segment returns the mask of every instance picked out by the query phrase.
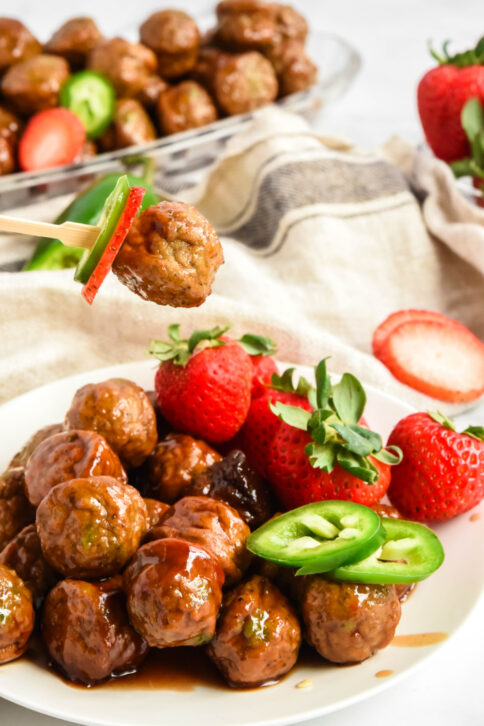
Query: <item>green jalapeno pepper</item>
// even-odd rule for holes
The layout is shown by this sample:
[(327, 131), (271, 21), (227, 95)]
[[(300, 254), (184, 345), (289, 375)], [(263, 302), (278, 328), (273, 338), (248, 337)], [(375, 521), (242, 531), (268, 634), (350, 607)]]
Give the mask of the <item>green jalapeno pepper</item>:
[(444, 560), (444, 552), (441, 542), (433, 531), (424, 525), (408, 521), (390, 518), (383, 518), (382, 523), (385, 534), (385, 540), (381, 547), (364, 559), (355, 563), (342, 566), (329, 573), (332, 578), (356, 583), (369, 584), (403, 584), (415, 582), (426, 578), (441, 566)]
[(384, 536), (380, 518), (374, 511), (362, 505), (346, 501), (329, 500), (311, 503), (269, 520), (249, 536), (246, 547), (256, 555), (281, 565), (299, 568), (297, 574), (313, 574), (333, 570), (340, 565), (364, 559), (381, 546)]
[(96, 71), (84, 70), (73, 75), (62, 85), (59, 95), (60, 105), (69, 109), (79, 117), (86, 129), (87, 137), (96, 138), (102, 134), (113, 118), (116, 98), (115, 89), (106, 77)]
[[(99, 224), (106, 200), (113, 190), (121, 174), (117, 173), (111, 173), (97, 180), (91, 185), (82, 191), (55, 220), (55, 223), (60, 224), (66, 221), (71, 221), (95, 225)], [(84, 249), (64, 246), (59, 240), (49, 239), (42, 239), (38, 244), (32, 256), (23, 269), (28, 270), (54, 270), (75, 267), (79, 262), (85, 251)], [(142, 203), (141, 211), (158, 202), (159, 197), (144, 179), (128, 174), (126, 174), (130, 186), (140, 186), (147, 189)]]

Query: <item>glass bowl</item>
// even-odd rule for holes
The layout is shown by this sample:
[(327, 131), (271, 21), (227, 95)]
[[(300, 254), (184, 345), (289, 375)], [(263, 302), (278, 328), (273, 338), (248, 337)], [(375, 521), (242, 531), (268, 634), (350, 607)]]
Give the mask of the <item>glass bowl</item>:
[[(75, 191), (101, 174), (126, 168), (136, 171), (137, 166), (149, 159), (155, 164), (157, 177), (161, 182), (166, 179), (168, 188), (180, 187), (190, 182), (193, 176), (216, 159), (228, 139), (241, 130), (258, 114), (254, 112), (225, 118), (203, 127), (159, 138), (149, 143), (100, 154), (84, 162), (36, 172), (21, 172), (0, 176), (0, 209), (14, 208)], [(305, 91), (288, 96), (272, 104), (310, 119), (328, 104), (333, 102), (345, 92), (358, 72), (361, 62), (358, 52), (346, 40), (336, 35), (315, 31), (309, 34), (307, 45), (308, 52), (318, 66), (319, 74), (317, 83)]]

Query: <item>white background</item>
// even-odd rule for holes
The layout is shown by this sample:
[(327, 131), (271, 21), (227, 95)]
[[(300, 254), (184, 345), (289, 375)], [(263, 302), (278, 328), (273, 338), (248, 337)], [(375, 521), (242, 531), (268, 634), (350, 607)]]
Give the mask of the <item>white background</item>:
[[(305, 14), (315, 28), (341, 34), (359, 50), (363, 59), (363, 66), (353, 86), (344, 98), (319, 119), (320, 130), (345, 135), (364, 145), (378, 145), (394, 134), (400, 134), (412, 142), (421, 140), (415, 101), (415, 91), (418, 80), (433, 64), (426, 47), (431, 39), (438, 48), (447, 37), (453, 39), (455, 50), (471, 47), (484, 32), (484, 5), (482, 0), (330, 0), (296, 0), (294, 4)], [(484, 722), (484, 605), (483, 601), (458, 634), (439, 651), (435, 658), (401, 684), (367, 701), (307, 724), (311, 726), (351, 726), (355, 725), (425, 726), (436, 723), (440, 726), (482, 726)], [(107, 36), (131, 30), (151, 12), (162, 7), (180, 7), (195, 14), (206, 13), (213, 6), (203, 0), (175, 3), (157, 3), (150, 0), (84, 0), (80, 3), (73, 0), (0, 0), (0, 14), (20, 17), (43, 40), (68, 17), (82, 14), (94, 16)], [(0, 699), (0, 726), (54, 726), (61, 722), (23, 710)], [(474, 424), (484, 424), (484, 406), (470, 416)]]

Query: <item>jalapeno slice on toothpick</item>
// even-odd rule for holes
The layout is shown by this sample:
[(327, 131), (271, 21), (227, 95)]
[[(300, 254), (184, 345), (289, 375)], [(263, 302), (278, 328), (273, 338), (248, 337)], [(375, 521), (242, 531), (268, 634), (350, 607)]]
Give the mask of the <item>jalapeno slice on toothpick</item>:
[(419, 581), (427, 577), (440, 567), (444, 560), (444, 552), (441, 542), (435, 533), (423, 524), (397, 519), (383, 518), (382, 523), (385, 534), (385, 540), (381, 547), (364, 559), (355, 563), (342, 566), (329, 573), (332, 578), (356, 583), (369, 584), (405, 584)]
[(299, 568), (297, 574), (312, 574), (331, 571), (343, 564), (364, 559), (381, 546), (384, 536), (380, 518), (374, 511), (362, 505), (346, 501), (329, 500), (311, 503), (271, 519), (251, 534), (247, 542), (248, 549), (256, 555), (281, 565)]

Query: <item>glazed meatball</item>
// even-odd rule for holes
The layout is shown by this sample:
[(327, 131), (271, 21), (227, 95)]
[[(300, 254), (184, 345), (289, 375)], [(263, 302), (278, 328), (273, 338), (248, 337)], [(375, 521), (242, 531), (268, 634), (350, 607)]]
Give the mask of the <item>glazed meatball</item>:
[(155, 128), (148, 114), (140, 102), (133, 98), (120, 98), (116, 102), (113, 122), (101, 138), (101, 145), (105, 150), (118, 149), (133, 145), (143, 144), (152, 141), (156, 138), (156, 133)]
[(290, 39), (277, 44), (266, 51), (266, 55), (274, 67), (277, 75), (279, 86), (279, 91), (281, 96), (287, 95), (305, 90), (316, 82), (318, 70), (314, 63), (308, 56), (303, 45), (300, 41)]
[(46, 599), (43, 616), (42, 631), (44, 641), (52, 658), (70, 680), (88, 685), (92, 685), (111, 676), (132, 673), (143, 661), (148, 651), (148, 645), (129, 623), (120, 578), (113, 578), (104, 582), (96, 583), (67, 579), (57, 584)]
[(143, 102), (148, 89), (148, 95), (153, 93), (151, 86), (155, 84), (160, 86), (161, 79), (156, 75), (157, 59), (154, 53), (146, 46), (136, 43), (132, 43), (119, 37), (111, 39), (103, 41), (94, 47), (88, 56), (87, 63), (88, 67), (101, 73), (109, 79), (115, 88), (117, 96), (135, 98)]
[(144, 545), (140, 548), (124, 573), (124, 580), (130, 619), (136, 629), (150, 645), (160, 648), (186, 645), (195, 646), (204, 644), (214, 636), (216, 621), (222, 598), (223, 572), (216, 559), (206, 550), (187, 541), (175, 538), (158, 540)]
[(158, 66), (160, 75), (167, 78), (174, 78), (184, 75), (194, 67), (197, 57), (200, 40), (199, 30), (194, 20), (187, 14), (180, 10), (172, 10), (168, 9), (153, 13), (140, 27), (140, 40), (154, 52), (158, 59)]
[(261, 477), (249, 465), (243, 452), (236, 449), (222, 460), (215, 463), (194, 478), (192, 482), (184, 491), (184, 495), (207, 496), (221, 500), (233, 507), (251, 528), (257, 528), (272, 516), (274, 510), (268, 489)]
[(106, 577), (117, 573), (134, 554), (148, 528), (148, 515), (145, 503), (137, 490), (110, 477), (103, 476), (76, 479), (62, 483), (50, 490), (37, 509), (36, 525), (44, 557), (52, 567), (67, 577), (92, 579)]
[(278, 93), (278, 84), (274, 69), (270, 62), (257, 51), (253, 51), (236, 55), (224, 54), (223, 59), (218, 63), (214, 81), (214, 89), (216, 100), (223, 111), (229, 115), (247, 113), (274, 101)]
[(231, 49), (258, 49), (272, 42), (276, 33), (276, 7), (274, 3), (265, 2), (261, 0), (222, 0), (216, 8), (218, 23), (216, 37), (218, 42)]
[(255, 574), (247, 581), (240, 584), (233, 590), (225, 594), (215, 636), (208, 645), (207, 652), (221, 672), (228, 684), (234, 687), (253, 687), (276, 681), (289, 671), (295, 664), (298, 656), (301, 639), (300, 625), (293, 607), (281, 592), (267, 579)]
[(0, 553), (0, 564), (6, 566), (15, 571), (31, 591), (35, 608), (39, 608), (45, 596), (58, 580), (58, 576), (46, 561), (42, 552), (40, 542), (35, 525), (31, 524), (24, 528), (16, 536)]
[(170, 509), (170, 505), (160, 501), (150, 498), (143, 498), (147, 509), (148, 515), (148, 528), (150, 529), (160, 523), (164, 514)]
[(9, 464), (9, 468), (21, 467), (25, 467), (29, 458), (39, 444), (47, 438), (64, 430), (63, 424), (58, 423), (46, 426), (35, 432), (25, 444), (19, 452), (17, 452)]
[(59, 90), (69, 76), (69, 67), (65, 59), (54, 55), (41, 54), (27, 59), (16, 64), (8, 69), (2, 80), (2, 91), (5, 97), (19, 113), (29, 115), (57, 106)]
[(18, 20), (12, 18), (0, 17), (0, 72), (9, 66), (31, 57), (41, 52), (41, 45), (26, 27)]
[(298, 588), (301, 614), (304, 623), (306, 639), (324, 659), (337, 663), (358, 663), (370, 657), (378, 650), (387, 646), (393, 638), (401, 613), (400, 605), (394, 586), (367, 585), (328, 581), (319, 575), (302, 578)]
[(159, 97), (157, 107), (159, 122), (162, 129), (165, 134), (177, 133), (209, 124), (217, 120), (217, 111), (215, 105), (207, 91), (195, 81), (185, 81), (165, 91)]
[(9, 469), (0, 476), (0, 550), (27, 525), (35, 521), (35, 510), (30, 504), (25, 494), (25, 486), (24, 469), (20, 467)]
[(102, 34), (93, 19), (89, 17), (76, 17), (68, 20), (54, 33), (45, 46), (45, 52), (63, 56), (73, 67), (80, 67), (84, 65), (88, 54), (103, 38)]
[(8, 662), (17, 658), (23, 654), (27, 647), (29, 638), (33, 630), (35, 618), (31, 592), (14, 571), (4, 565), (0, 565), (0, 664)]
[(182, 496), (182, 491), (191, 483), (192, 479), (216, 462), (221, 461), (221, 455), (203, 441), (195, 439), (185, 434), (171, 434), (158, 443), (146, 461), (143, 468), (144, 472), (146, 491), (155, 498), (172, 504)]
[(4, 137), (0, 136), (0, 175), (4, 175), (9, 174), (15, 171), (16, 165), (16, 157), (14, 147)]
[(282, 40), (289, 39), (298, 41), (304, 43), (308, 34), (308, 24), (304, 17), (291, 6), (287, 5), (276, 4), (275, 9), (275, 18), (276, 24), (275, 33), (277, 38)]
[(28, 499), (34, 506), (38, 506), (42, 500), (51, 489), (58, 484), (72, 479), (95, 476), (109, 476), (126, 483), (127, 477), (117, 455), (112, 451), (103, 437), (93, 431), (73, 430), (63, 432), (47, 438), (38, 446), (30, 457), (25, 470), (25, 488)]
[(65, 424), (67, 430), (80, 429), (95, 431), (103, 436), (109, 445), (120, 458), (125, 467), (139, 466), (153, 450), (157, 441), (156, 418), (153, 408), (143, 389), (129, 380), (118, 378), (113, 378), (100, 383), (85, 385), (76, 392), (70, 408), (66, 415)]
[(215, 556), (224, 571), (226, 584), (231, 585), (239, 581), (250, 563), (251, 555), (247, 550), (245, 544), (250, 532), (249, 528), (234, 509), (225, 503), (203, 496), (197, 497), (189, 496), (183, 498), (174, 504), (163, 517), (159, 526), (153, 528), (149, 535), (151, 539), (159, 539), (169, 537), (180, 537), (205, 548)]
[(122, 283), (145, 300), (150, 300), (158, 304), (176, 307), (193, 307), (201, 305), (210, 293), (217, 269), (223, 262), (223, 252), (218, 236), (210, 224), (193, 206), (180, 202), (163, 201), (148, 208), (136, 218), (113, 264), (113, 271)]

